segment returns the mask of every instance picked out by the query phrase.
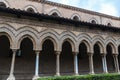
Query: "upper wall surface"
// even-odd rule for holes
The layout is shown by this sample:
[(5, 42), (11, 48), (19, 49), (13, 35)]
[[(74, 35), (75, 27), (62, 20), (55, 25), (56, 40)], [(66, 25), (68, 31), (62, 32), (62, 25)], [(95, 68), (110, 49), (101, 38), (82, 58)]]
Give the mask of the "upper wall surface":
[(0, 0), (0, 2), (1, 2), (5, 3), (7, 7), (19, 9), (24, 10), (28, 10), (26, 9), (31, 8), (35, 11), (34, 12), (38, 13), (42, 13), (46, 14), (51, 15), (54, 13), (58, 13), (56, 14), (61, 17), (73, 19), (75, 17), (79, 18), (77, 19), (79, 20), (87, 22), (92, 22), (93, 19), (97, 24), (109, 25), (108, 24), (108, 23), (112, 24), (110, 25), (116, 27), (120, 27), (120, 18), (112, 16), (111, 16), (104, 14), (99, 13), (87, 10), (79, 8), (66, 5), (61, 4), (48, 1), (43, 2), (39, 0)]

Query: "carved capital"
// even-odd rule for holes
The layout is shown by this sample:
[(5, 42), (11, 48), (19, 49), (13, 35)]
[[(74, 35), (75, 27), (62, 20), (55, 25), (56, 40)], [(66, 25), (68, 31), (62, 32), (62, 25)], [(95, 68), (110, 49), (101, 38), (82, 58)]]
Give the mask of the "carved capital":
[(13, 53), (17, 51), (19, 49), (12, 49)]
[(35, 54), (40, 54), (40, 50), (35, 50)]
[(55, 51), (56, 56), (57, 55), (60, 55), (61, 53), (61, 51)]
[(93, 56), (93, 53), (89, 52), (88, 53), (87, 52), (88, 56)]
[(104, 57), (107, 55), (105, 53), (101, 53), (101, 56)]
[(73, 55), (78, 55), (80, 53), (78, 52), (73, 52)]
[(113, 54), (114, 57), (118, 57), (118, 54)]

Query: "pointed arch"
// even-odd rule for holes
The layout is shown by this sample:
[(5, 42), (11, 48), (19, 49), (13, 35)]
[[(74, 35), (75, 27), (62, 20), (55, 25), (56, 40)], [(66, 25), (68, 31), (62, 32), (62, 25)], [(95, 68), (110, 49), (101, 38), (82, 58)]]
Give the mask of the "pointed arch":
[(7, 37), (9, 40), (10, 44), (10, 48), (13, 48), (13, 38), (6, 32), (0, 32), (0, 36), (4, 36), (3, 35)]
[(59, 42), (59, 40), (51, 33), (47, 33), (43, 35), (40, 37), (40, 50), (42, 50), (42, 46), (45, 40), (49, 40), (53, 42), (52, 43), (54, 44), (54, 49), (55, 51), (59, 51), (59, 46), (58, 48)]
[(112, 53), (115, 54), (117, 53), (116, 47), (117, 45), (116, 44), (116, 40), (112, 37), (107, 37), (105, 40), (105, 44), (107, 48), (107, 45), (110, 45), (112, 48)]
[(93, 47), (96, 43), (100, 48), (100, 53), (105, 53), (105, 47), (104, 40), (102, 36), (97, 35), (93, 37), (92, 42)]
[(77, 39), (78, 40), (77, 44), (77, 48), (79, 52), (79, 45), (83, 42), (87, 47), (87, 52), (91, 52), (93, 50), (91, 49), (92, 43), (91, 45), (92, 41), (91, 42), (92, 38), (88, 35), (83, 33), (84, 34), (80, 34)]
[(62, 17), (62, 15), (59, 10), (55, 9), (51, 10), (49, 13), (49, 15), (53, 15), (54, 14), (60, 17)]
[(54, 49), (58, 51), (60, 51), (59, 44), (59, 37), (57, 36), (59, 36), (57, 32), (51, 29), (47, 29), (41, 32), (39, 37), (40, 41), (39, 40), (40, 46), (39, 44), (39, 49), (42, 50), (42, 45), (44, 41), (48, 39), (52, 41), (54, 45)]
[(98, 24), (98, 22), (96, 18), (93, 17), (89, 19), (89, 22), (94, 24)]
[(0, 2), (0, 7), (6, 7), (6, 4), (2, 2)]
[(105, 25), (109, 26), (113, 26), (113, 23), (109, 20), (107, 21), (106, 21)]
[(70, 35), (71, 34), (64, 34), (66, 35), (62, 35), (60, 39), (61, 43), (60, 41), (60, 48), (62, 51), (62, 44), (66, 41), (68, 41), (71, 45), (73, 53), (74, 52), (76, 52), (76, 41), (75, 37)]
[(38, 12), (37, 8), (35, 6), (31, 5), (28, 5), (24, 7), (23, 10), (28, 11), (26, 10), (30, 9), (36, 13)]
[(0, 2), (5, 4), (6, 7), (10, 7), (10, 5), (8, 1), (6, 0), (0, 0)]
[(31, 32), (26, 30), (27, 31), (24, 31), (18, 34), (17, 37), (17, 44), (18, 50), (20, 48), (20, 44), (21, 42), (24, 38), (28, 38), (32, 41), (33, 45), (33, 49), (36, 50), (38, 49), (38, 47), (36, 43), (38, 42), (38, 41), (34, 33)]
[(15, 44), (14, 46), (15, 42), (14, 43), (15, 39), (15, 31), (12, 26), (8, 24), (0, 23), (0, 35), (4, 35), (7, 36), (10, 42), (10, 46), (11, 48), (15, 48)]
[(76, 20), (80, 21), (79, 20), (81, 19), (79, 14), (75, 13), (71, 16), (71, 19)]

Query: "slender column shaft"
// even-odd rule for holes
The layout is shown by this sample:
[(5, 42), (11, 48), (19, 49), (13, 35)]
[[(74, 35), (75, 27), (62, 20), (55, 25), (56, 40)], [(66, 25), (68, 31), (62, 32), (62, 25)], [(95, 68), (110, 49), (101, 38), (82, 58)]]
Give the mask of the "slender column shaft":
[(107, 63), (106, 58), (106, 56), (104, 56), (104, 60), (105, 68), (105, 73), (108, 73)]
[(119, 72), (119, 67), (118, 58), (118, 54), (114, 54), (113, 56), (115, 65), (115, 69), (118, 74)]
[(94, 74), (94, 70), (93, 61), (93, 53), (88, 53), (89, 58), (89, 62), (90, 74)]
[(39, 74), (39, 51), (36, 51), (36, 62), (35, 71), (35, 75), (38, 76)]
[(108, 73), (106, 60), (106, 54), (102, 54), (102, 59), (103, 69), (104, 73)]
[(13, 74), (14, 70), (15, 59), (16, 53), (17, 50), (13, 50), (13, 53), (11, 66), (10, 74)]
[(60, 76), (60, 52), (58, 50), (56, 53), (56, 76)]
[(15, 59), (17, 49), (13, 49), (12, 51), (13, 51), (12, 59), (10, 72), (9, 77), (8, 76), (7, 80), (15, 80), (14, 73), (13, 75), (14, 71)]
[(37, 80), (39, 77), (39, 57), (40, 51), (38, 50), (35, 51), (36, 56), (36, 60), (35, 67), (35, 74), (32, 80)]
[(79, 53), (74, 53), (74, 74), (77, 75), (78, 75), (78, 59), (77, 54)]

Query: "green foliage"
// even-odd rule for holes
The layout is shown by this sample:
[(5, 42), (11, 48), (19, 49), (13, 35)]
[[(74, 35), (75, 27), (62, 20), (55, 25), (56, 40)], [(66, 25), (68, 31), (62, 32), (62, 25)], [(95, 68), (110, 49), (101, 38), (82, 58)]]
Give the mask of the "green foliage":
[(92, 75), (80, 76), (82, 75), (78, 76), (67, 76), (55, 77), (51, 77), (41, 78), (37, 80), (120, 80), (120, 75), (118, 74), (100, 74), (98, 75)]

